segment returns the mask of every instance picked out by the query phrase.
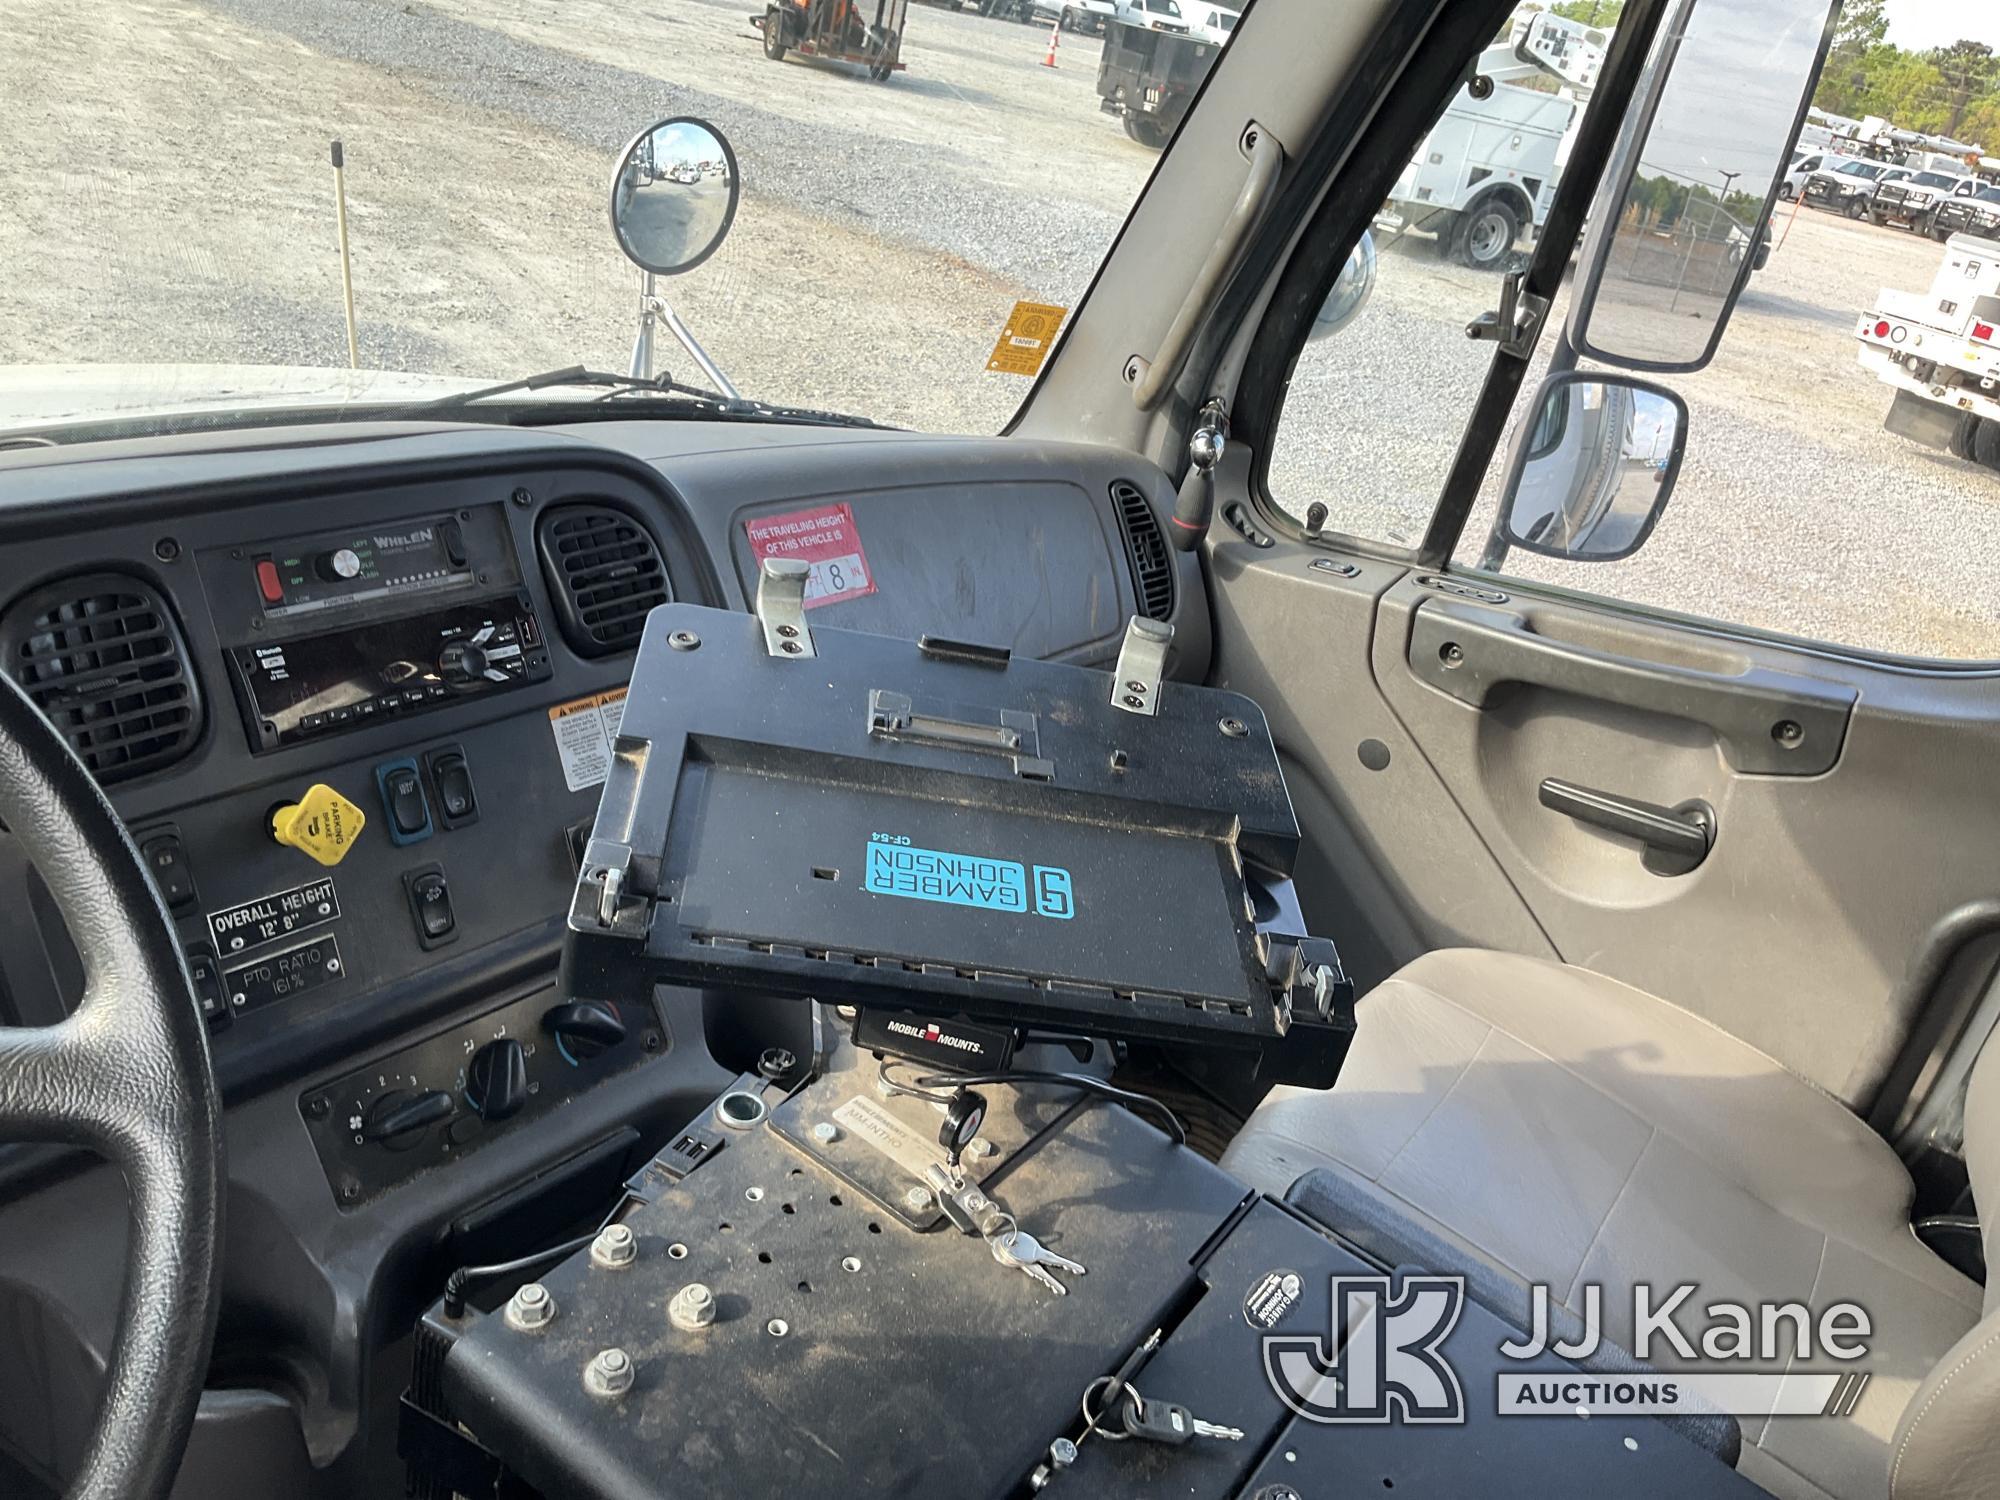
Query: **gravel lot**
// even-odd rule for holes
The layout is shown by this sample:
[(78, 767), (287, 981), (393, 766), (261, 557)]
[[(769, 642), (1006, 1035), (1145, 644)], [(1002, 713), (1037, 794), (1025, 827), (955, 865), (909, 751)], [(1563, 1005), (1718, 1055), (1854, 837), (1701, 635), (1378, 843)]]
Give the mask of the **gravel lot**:
[[(1095, 109), (1096, 40), (1064, 35), (1057, 69), (1041, 67), (1046, 31), (913, 4), (903, 74), (879, 86), (842, 67), (763, 58), (744, 0), (210, 0), (11, 0), (0, 82), (12, 123), (0, 166), (0, 363), (154, 361), (319, 365), (344, 363), (328, 140), (344, 139), (363, 364), (490, 379), (575, 361), (619, 369), (629, 349), (636, 275), (614, 250), (604, 213), (611, 158), (637, 128), (667, 113), (707, 115), (729, 134), (743, 169), (745, 200), (723, 251), (670, 289), (680, 310), (745, 391), (927, 428), (990, 432), (1010, 414), (1026, 382), (985, 372), (985, 355), (1017, 297), (1074, 305), (1155, 160)], [(1518, 572), (1668, 606), (1877, 648), (1989, 656), (2000, 643), (2000, 477), (1883, 434), (1887, 392), (1856, 365), (1849, 321), (1881, 285), (1926, 286), (1939, 252), (1916, 236), (1802, 211), (1756, 280), (1714, 368), (1674, 382), (1693, 408), (1688, 470), (1661, 526), (1634, 560), (1587, 570), (1516, 557)], [(1273, 488), (1293, 510), (1324, 499), (1337, 527), (1400, 541), (1422, 528), (1488, 359), (1461, 331), (1495, 297), (1492, 279), (1444, 263), (1415, 235), (1383, 249), (1379, 290), (1359, 321), (1302, 358), (1273, 464)]]

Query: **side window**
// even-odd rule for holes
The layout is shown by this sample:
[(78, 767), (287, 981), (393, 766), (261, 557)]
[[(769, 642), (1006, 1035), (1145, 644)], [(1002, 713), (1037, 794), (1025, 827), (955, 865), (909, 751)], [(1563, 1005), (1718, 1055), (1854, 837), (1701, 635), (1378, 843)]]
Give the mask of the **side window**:
[[(2000, 193), (1967, 197), (1921, 182), (1914, 165), (1820, 179), (1780, 198), (1767, 222), (1760, 192), (1693, 159), (1642, 163), (1642, 185), (1614, 230), (1613, 265), (1647, 296), (1667, 360), (1688, 357), (1671, 328), (1694, 301), (1728, 287), (1746, 258), (1755, 268), (1711, 363), (1697, 373), (1647, 376), (1685, 403), (1684, 460), (1664, 505), (1613, 560), (1576, 560), (1496, 545), (1494, 521), (1514, 444), (1549, 441), (1549, 412), (1535, 401), (1579, 279), (1568, 278), (1479, 501), (1453, 552), (1453, 567), (1586, 592), (1640, 606), (1875, 652), (1950, 660), (2000, 660), (2000, 581), (1991, 564), (2000, 536)], [(1533, 165), (1538, 197), (1493, 213), (1508, 164), (1478, 158), (1495, 133), (1458, 126), (1467, 109), (1516, 104), (1503, 81), (1481, 106), (1462, 89), (1411, 163), (1376, 223), (1379, 274), (1371, 301), (1344, 329), (1301, 353), (1266, 470), (1269, 497), (1295, 518), (1323, 502), (1329, 531), (1413, 547), (1431, 519), (1492, 348), (1466, 340), (1465, 323), (1498, 302), (1500, 266), (1529, 249), (1555, 169), (1515, 157), (1523, 182)], [(1623, 434), (1628, 464), (1664, 470), (1657, 432)], [(1559, 139), (1562, 91), (1539, 94)], [(1792, 148), (1772, 157), (1782, 181)], [(1839, 141), (1813, 154), (1838, 163)]]
[[(1958, 660), (2000, 659), (2000, 588), (1984, 538), (1994, 536), (2000, 519), (2000, 244), (1965, 236), (1967, 228), (2000, 234), (2000, 201), (1955, 198), (1941, 189), (1875, 197), (1859, 217), (1810, 197), (1778, 204), (1761, 257), (1711, 364), (1699, 373), (1651, 377), (1687, 404), (1684, 467), (1643, 546), (1617, 561), (1574, 561), (1493, 547), (1498, 494), (1544, 364), (1532, 371), (1509, 438), (1454, 553), (1453, 565), (1595, 593), (1634, 604), (1883, 653)], [(1705, 261), (1731, 262), (1741, 245), (1663, 223), (1652, 229), (1668, 247), (1680, 243), (1686, 276), (1699, 276)]]
[[(1524, 264), (1554, 196), (1567, 147), (1584, 108), (1582, 80), (1595, 78), (1611, 33), (1550, 11), (1523, 11), (1480, 57), (1477, 72), (1493, 82), (1490, 91), (1461, 86), (1415, 151), (1370, 232), (1377, 275), (1370, 296), (1342, 326), (1322, 321), (1298, 358), (1268, 459), (1267, 488), (1275, 502), (1300, 519), (1316, 501), (1328, 507), (1327, 529), (1398, 547), (1415, 548), (1430, 521), (1471, 407), (1491, 363), (1493, 344), (1468, 340), (1465, 326), (1497, 305), (1504, 272)], [(1520, 62), (1523, 52), (1545, 59), (1539, 65)]]

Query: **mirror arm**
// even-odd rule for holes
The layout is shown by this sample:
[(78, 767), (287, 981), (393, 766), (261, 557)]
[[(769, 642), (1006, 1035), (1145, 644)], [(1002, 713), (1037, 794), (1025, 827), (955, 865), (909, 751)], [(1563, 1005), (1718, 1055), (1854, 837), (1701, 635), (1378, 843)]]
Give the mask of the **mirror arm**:
[(655, 323), (662, 324), (682, 347), (711, 384), (727, 401), (737, 402), (743, 399), (739, 391), (715, 363), (666, 299), (657, 294), (653, 272), (644, 272), (642, 281), (640, 329), (635, 342), (630, 374), (637, 379), (652, 380), (652, 340)]
[(1527, 270), (1515, 268), (1503, 277), (1499, 310), (1481, 314), (1466, 327), (1467, 337), (1474, 341), (1496, 341), (1502, 354), (1524, 361), (1530, 358), (1546, 321), (1552, 303), (1551, 298), (1526, 291)]

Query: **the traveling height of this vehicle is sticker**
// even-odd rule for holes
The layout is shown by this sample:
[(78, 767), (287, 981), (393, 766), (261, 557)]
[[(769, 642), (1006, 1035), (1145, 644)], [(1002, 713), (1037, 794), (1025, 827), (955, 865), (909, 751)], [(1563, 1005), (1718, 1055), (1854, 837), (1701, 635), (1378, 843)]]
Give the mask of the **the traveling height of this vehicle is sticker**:
[(1030, 867), (1016, 861), (916, 847), (905, 835), (874, 833), (866, 852), (864, 889), (875, 894), (939, 902), (993, 911), (1068, 920), (1075, 915), (1075, 892), (1070, 872), (1064, 867), (1036, 864)]

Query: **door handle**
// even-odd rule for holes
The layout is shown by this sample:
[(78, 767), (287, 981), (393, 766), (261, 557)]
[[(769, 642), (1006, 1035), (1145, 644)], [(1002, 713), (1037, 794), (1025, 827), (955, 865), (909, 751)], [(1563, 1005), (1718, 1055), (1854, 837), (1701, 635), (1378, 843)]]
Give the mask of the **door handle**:
[(1685, 873), (1702, 863), (1714, 842), (1717, 820), (1706, 803), (1694, 801), (1668, 808), (1554, 778), (1545, 778), (1538, 787), (1541, 805), (1590, 825), (1636, 840), (1661, 857), (1656, 873)]
[(1538, 686), (1612, 704), (1694, 721), (1712, 729), (1731, 768), (1745, 774), (1812, 775), (1830, 770), (1837, 761), (1857, 692), (1847, 685), (1766, 667), (1745, 656), (1738, 671), (1726, 672), (1620, 655), (1538, 633), (1522, 615), (1461, 601), (1431, 598), (1416, 611), (1408, 651), (1409, 669), (1423, 682), (1481, 709), (1508, 683)]

